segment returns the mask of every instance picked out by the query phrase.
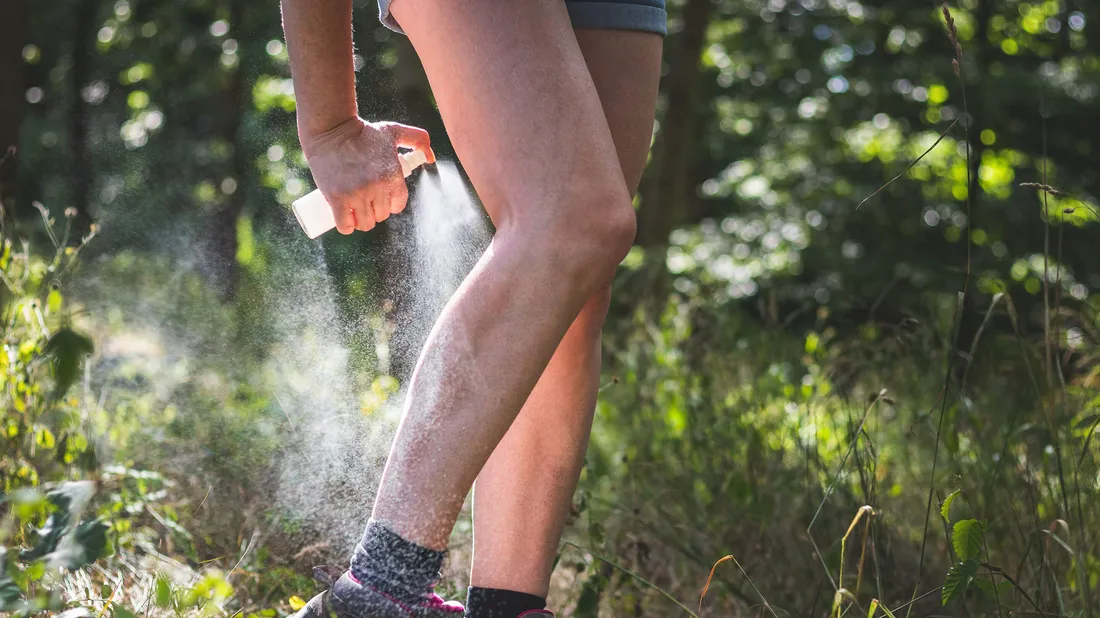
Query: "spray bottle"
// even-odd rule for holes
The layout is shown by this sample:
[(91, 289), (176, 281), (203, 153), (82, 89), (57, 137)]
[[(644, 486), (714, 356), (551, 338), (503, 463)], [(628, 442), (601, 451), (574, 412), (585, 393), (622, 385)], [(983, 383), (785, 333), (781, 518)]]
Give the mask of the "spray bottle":
[[(292, 209), (301, 227), (309, 238), (313, 239), (332, 229), (336, 226), (331, 207), (319, 189), (315, 190), (293, 202)], [(422, 151), (416, 150), (398, 155), (403, 175), (407, 178), (416, 168), (427, 162), (426, 157)]]

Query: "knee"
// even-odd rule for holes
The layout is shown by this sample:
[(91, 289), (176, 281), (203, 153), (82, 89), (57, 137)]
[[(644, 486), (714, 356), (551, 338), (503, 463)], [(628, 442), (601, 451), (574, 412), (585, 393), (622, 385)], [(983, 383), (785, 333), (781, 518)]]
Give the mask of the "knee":
[(609, 285), (618, 266), (628, 253), (634, 241), (637, 227), (635, 212), (625, 191), (606, 190), (571, 196), (542, 210), (539, 216), (532, 218), (524, 233), (529, 249), (536, 251), (564, 276), (570, 277), (591, 294), (592, 298), (585, 308), (586, 312), (598, 310), (601, 316), (605, 313), (610, 294)]
[(592, 291), (594, 297), (588, 308), (597, 308), (605, 297), (609, 302), (610, 296), (609, 286), (616, 270), (631, 248), (636, 234), (636, 215), (630, 203), (612, 206), (605, 202), (594, 204), (583, 213), (575, 213), (573, 222), (561, 220), (562, 227), (556, 235), (564, 241), (557, 256), (564, 272)]

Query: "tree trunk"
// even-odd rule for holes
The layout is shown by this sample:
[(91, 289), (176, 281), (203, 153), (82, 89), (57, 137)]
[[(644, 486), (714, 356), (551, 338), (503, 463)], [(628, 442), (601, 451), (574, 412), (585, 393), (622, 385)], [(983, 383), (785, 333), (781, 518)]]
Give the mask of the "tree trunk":
[[(985, 112), (984, 79), (989, 61), (991, 49), (989, 30), (994, 11), (991, 0), (979, 0), (976, 13), (977, 29), (973, 45), (963, 48), (964, 60), (967, 54), (973, 57), (974, 72), (962, 72), (962, 79), (966, 87), (968, 111), (966, 133), (966, 143), (970, 154), (969, 169), (967, 233), (962, 236), (961, 243), (970, 243), (969, 234), (983, 218), (980, 209), (983, 194), (980, 182), (981, 159), (985, 148), (981, 140), (982, 120), (988, 116)], [(974, 362), (970, 355), (989, 304), (978, 297), (977, 282), (974, 274), (982, 270), (981, 265), (976, 263), (977, 255), (973, 249), (964, 245), (962, 259), (970, 259), (971, 280), (965, 294), (961, 316), (955, 362), (955, 378), (961, 380), (967, 373), (967, 368)], [(961, 68), (965, 71), (965, 62)]]
[[(238, 220), (244, 209), (247, 166), (245, 148), (240, 137), (244, 108), (244, 100), (246, 84), (245, 63), (242, 58), (228, 76), (223, 96), (225, 113), (219, 130), (220, 138), (230, 145), (231, 158), (228, 162), (228, 175), (235, 184), (235, 190), (224, 196), (224, 201), (212, 217), (211, 226), (214, 284), (224, 302), (235, 298), (240, 276), (237, 230)], [(229, 20), (233, 33), (240, 37), (247, 31), (244, 27), (244, 0), (231, 0)], [(238, 39), (238, 56), (244, 56), (244, 37)]]
[(17, 192), (18, 166), (15, 158), (8, 156), (10, 149), (18, 147), (20, 123), (22, 118), (24, 96), (22, 51), (24, 42), (26, 12), (24, 0), (4, 0), (0, 5), (0, 161), (0, 208), (0, 219), (8, 212), (13, 212)]
[(89, 209), (92, 178), (92, 162), (88, 152), (87, 108), (81, 92), (91, 80), (94, 46), (94, 37), (97, 30), (95, 21), (99, 0), (79, 0), (74, 25), (72, 59), (73, 63), (70, 84), (69, 137), (69, 173), (71, 184), (71, 203), (66, 205), (77, 210), (73, 238), (78, 239), (87, 231), (91, 221)]
[(689, 180), (693, 162), (692, 154), (696, 141), (696, 107), (698, 95), (697, 83), (700, 73), (700, 59), (706, 39), (707, 28), (714, 5), (713, 0), (688, 0), (683, 9), (683, 30), (669, 41), (669, 68), (664, 89), (667, 105), (653, 149), (653, 161), (642, 187), (637, 243), (646, 247), (662, 247), (667, 243), (669, 234), (675, 224), (677, 208), (690, 199), (692, 191)]

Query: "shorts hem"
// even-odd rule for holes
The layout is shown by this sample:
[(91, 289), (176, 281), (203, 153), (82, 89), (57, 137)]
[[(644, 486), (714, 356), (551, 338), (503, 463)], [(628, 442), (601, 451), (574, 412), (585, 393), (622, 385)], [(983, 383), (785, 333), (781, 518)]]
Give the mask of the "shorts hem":
[(656, 33), (662, 36), (667, 36), (667, 12), (660, 7), (617, 2), (585, 1), (583, 2), (565, 2), (574, 28), (591, 29), (631, 30)]
[[(618, 2), (596, 1), (565, 2), (573, 28), (588, 29), (600, 29), (631, 30), (655, 33), (667, 37), (667, 12), (660, 7)], [(389, 2), (382, 0), (379, 4), (379, 19), (384, 26), (400, 34), (405, 34), (389, 11)]]

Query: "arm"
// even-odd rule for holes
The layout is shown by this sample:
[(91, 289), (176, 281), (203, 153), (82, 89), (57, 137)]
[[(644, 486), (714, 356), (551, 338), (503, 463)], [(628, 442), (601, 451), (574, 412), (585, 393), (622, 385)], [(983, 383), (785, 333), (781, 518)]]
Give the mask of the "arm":
[(351, 19), (352, 15), (352, 0), (282, 0), (283, 21), (297, 105), (299, 138), (305, 148), (327, 131), (358, 116), (355, 91)]
[(368, 231), (391, 214), (399, 212), (405, 207), (408, 193), (397, 155), (397, 146), (421, 150), (429, 162), (435, 162), (427, 133), (421, 129), (393, 123), (367, 123), (358, 117), (355, 89), (351, 20), (352, 0), (282, 0), (281, 4), (297, 107), (297, 123), (300, 142), (317, 185), (332, 209), (337, 228), (344, 235), (356, 230)]

